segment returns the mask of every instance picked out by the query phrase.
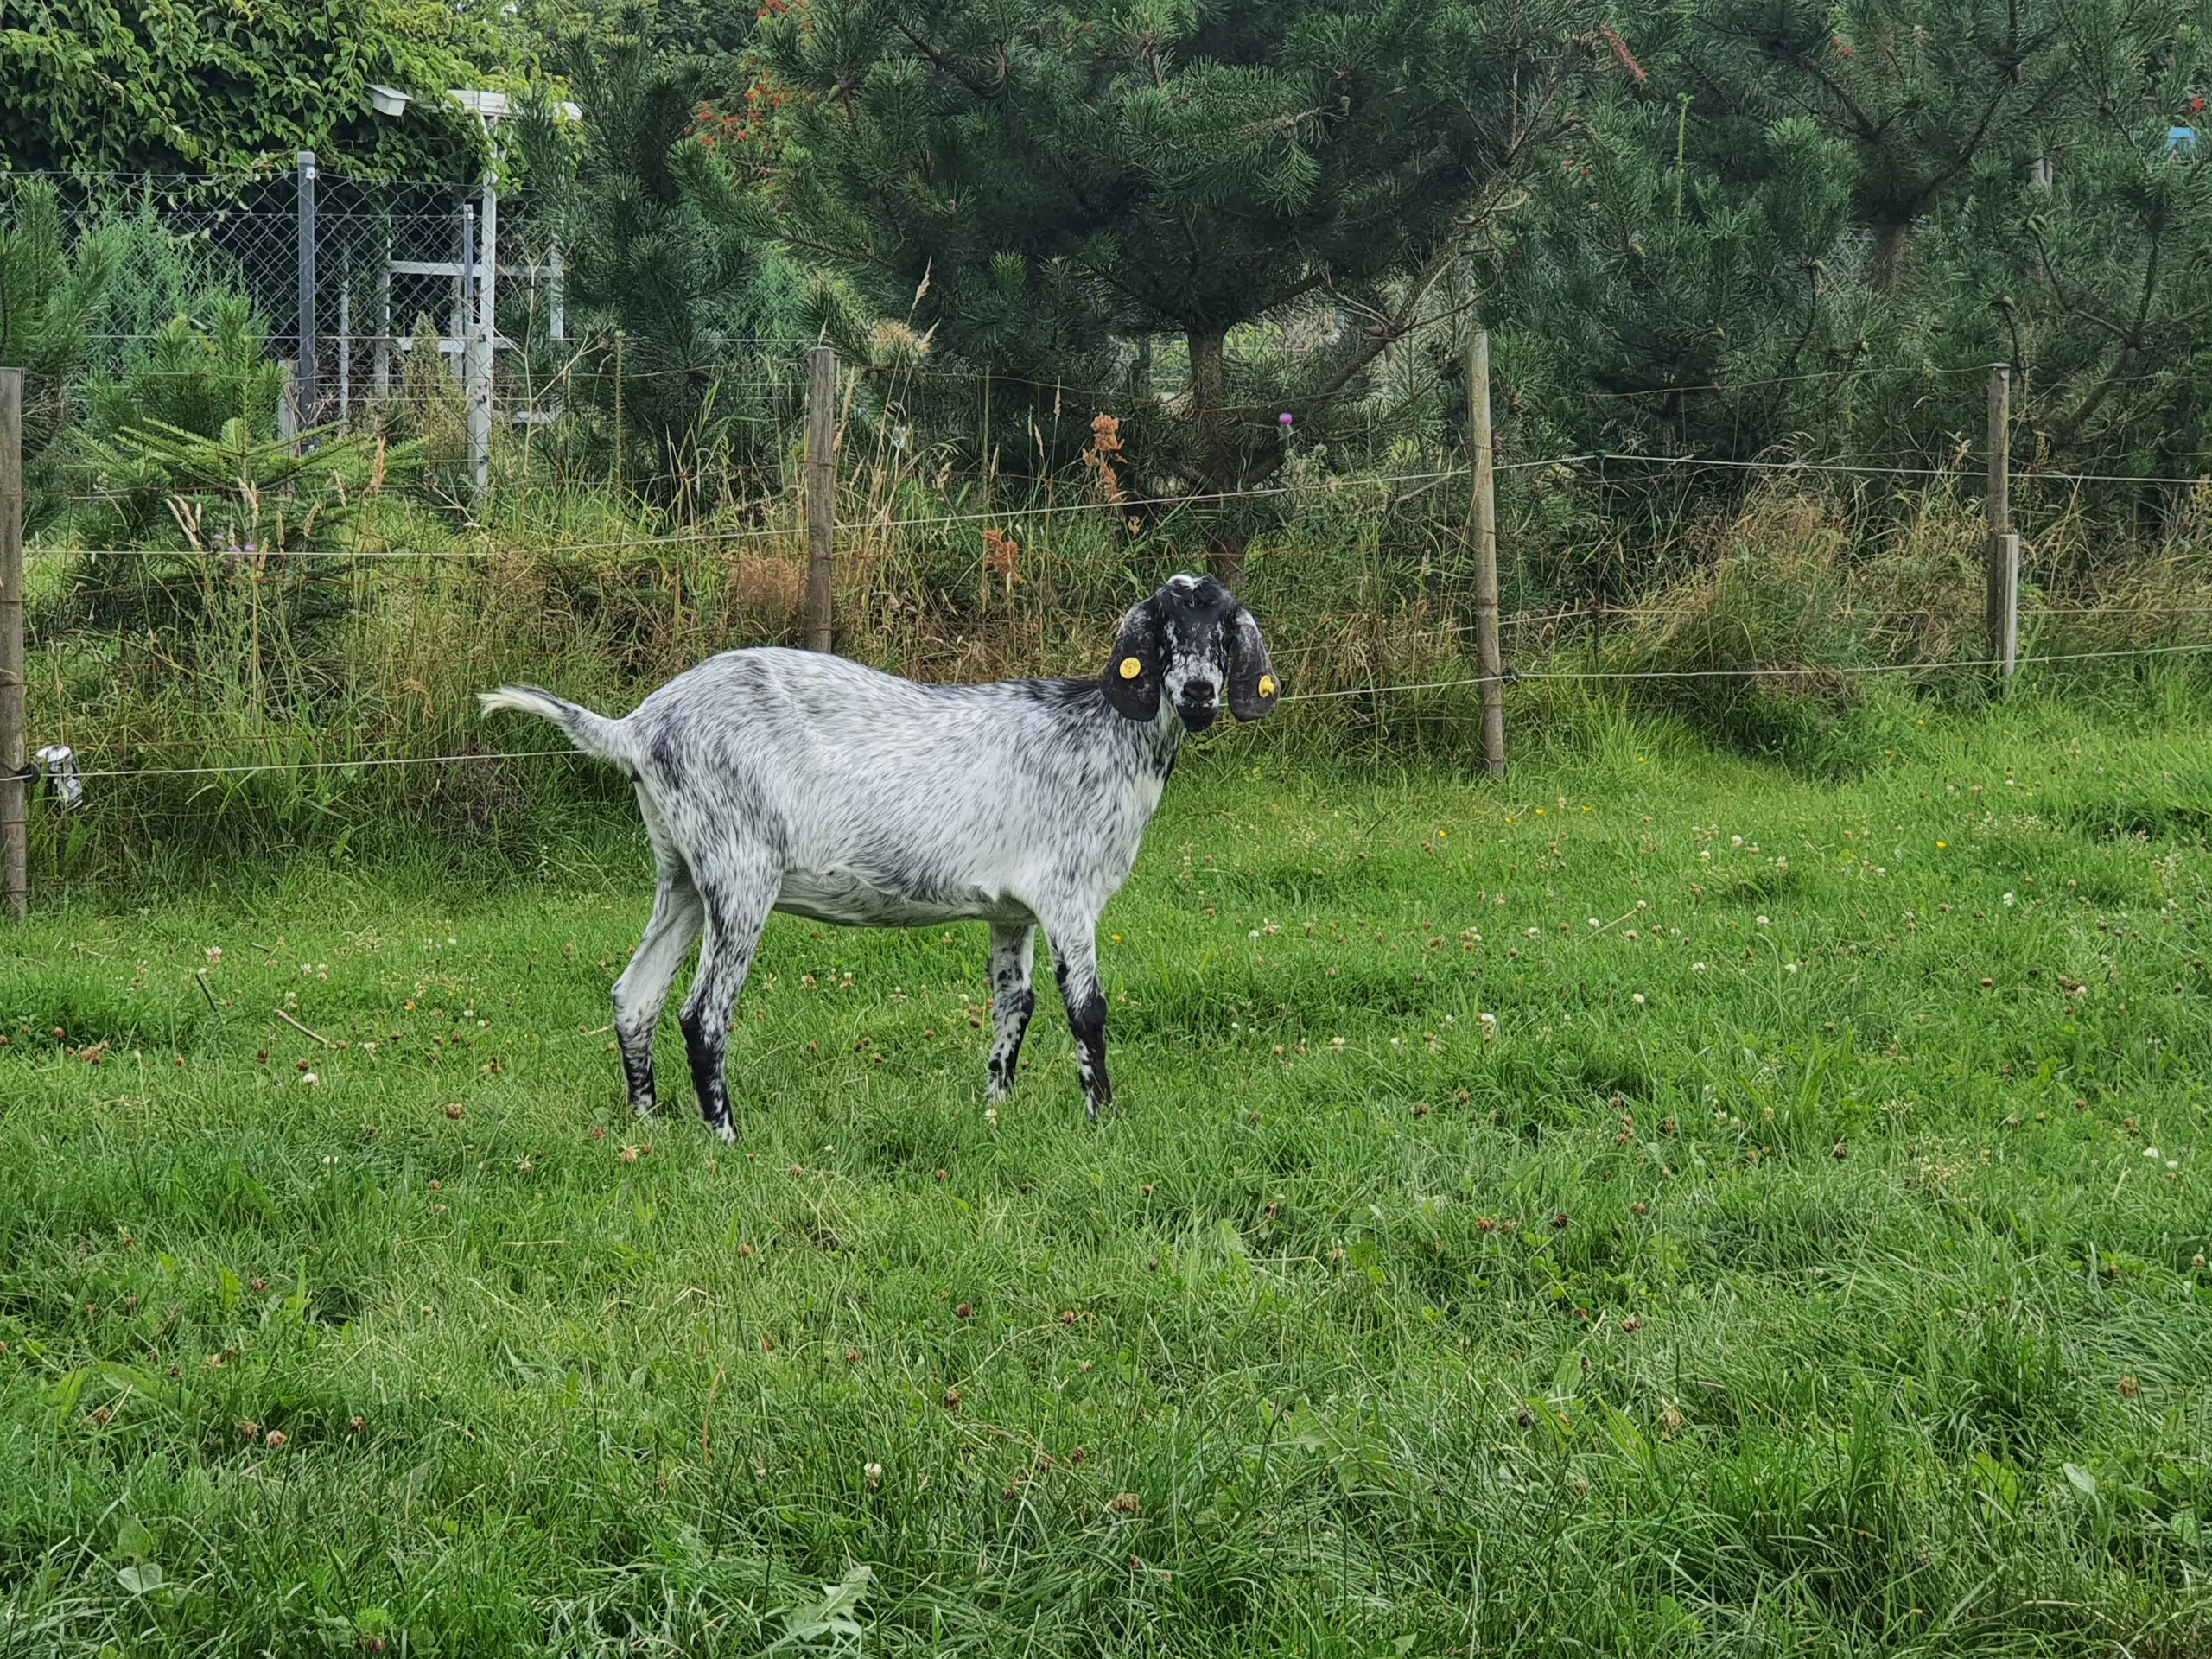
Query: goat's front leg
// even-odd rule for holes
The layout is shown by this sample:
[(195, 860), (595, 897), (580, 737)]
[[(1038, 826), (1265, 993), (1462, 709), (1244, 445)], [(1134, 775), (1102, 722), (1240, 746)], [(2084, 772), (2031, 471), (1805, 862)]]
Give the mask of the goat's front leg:
[(1106, 1007), (1096, 966), (1094, 918), (1047, 928), (1055, 968), (1077, 1053), (1079, 1071), (1090, 1119), (1096, 1123), (1102, 1111), (1111, 1106), (1112, 1093), (1107, 1069), (1105, 1040)]
[(735, 876), (701, 872), (697, 877), (705, 909), (705, 921), (698, 968), (680, 1019), (695, 1090), (703, 1117), (709, 1128), (726, 1142), (736, 1139), (726, 1081), (726, 1054), (734, 1010), (779, 886), (779, 874), (764, 866)]
[(1036, 1001), (1032, 981), (1035, 924), (993, 925), (991, 933), (990, 974), (993, 995), (994, 1037), (988, 1063), (987, 1097), (994, 1101), (1005, 1098), (1014, 1083), (1020, 1053)]

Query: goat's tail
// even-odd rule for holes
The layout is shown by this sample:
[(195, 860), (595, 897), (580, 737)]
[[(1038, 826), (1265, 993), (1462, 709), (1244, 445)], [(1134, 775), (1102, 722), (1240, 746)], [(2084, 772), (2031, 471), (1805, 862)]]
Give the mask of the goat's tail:
[(536, 687), (511, 685), (479, 695), (481, 712), (511, 709), (534, 715), (560, 726), (578, 751), (626, 766), (631, 764), (633, 751), (623, 722), (605, 716)]

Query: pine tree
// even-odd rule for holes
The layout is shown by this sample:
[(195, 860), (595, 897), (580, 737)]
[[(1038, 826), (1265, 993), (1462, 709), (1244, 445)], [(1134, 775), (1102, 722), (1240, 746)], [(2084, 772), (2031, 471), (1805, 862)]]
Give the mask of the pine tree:
[(775, 305), (761, 245), (742, 224), (731, 173), (694, 135), (706, 66), (702, 60), (656, 51), (633, 12), (636, 32), (599, 43), (572, 36), (563, 61), (585, 118), (580, 154), (542, 105), (524, 114), (520, 137), (540, 228), (563, 248), (565, 296), (572, 332), (589, 342), (579, 359), (552, 364), (566, 385), (610, 427), (620, 417), (627, 479), (650, 496), (669, 498), (671, 480), (689, 469), (716, 430), (716, 378), (731, 357), (727, 340), (766, 333)]
[[(2066, 67), (2064, 104), (2038, 135), (2038, 160), (1989, 207), (1982, 284), (1996, 356), (2018, 365), (2030, 457), (2072, 457), (2084, 472), (2143, 475), (2200, 475), (2212, 446), (2212, 142), (2205, 111), (2212, 80), (2212, 21), (2200, 0), (2071, 0), (2058, 11)], [(2197, 135), (2192, 143), (2173, 139), (2176, 128)]]
[[(1000, 397), (1056, 402), (1071, 382), (1139, 404), (1131, 460), (1151, 486), (1229, 493), (1262, 484), (1283, 464), (1282, 412), (1308, 437), (1325, 437), (1380, 353), (1408, 334), (1438, 283), (1493, 228), (1567, 124), (1567, 95), (1587, 54), (1568, 38), (1567, 0), (1504, 7), (1442, 0), (1236, 0), (1205, 7), (1116, 8), (1091, 0), (1053, 7), (942, 0), (808, 0), (762, 25), (766, 60), (799, 99), (791, 147), (773, 187), (782, 228), (797, 245), (847, 271), (880, 307), (903, 313), (957, 359), (993, 370)], [(1252, 349), (1254, 327), (1304, 314), (1329, 318), (1319, 347), (1294, 355)], [(1172, 401), (1147, 397), (1153, 340), (1179, 346), (1181, 386)], [(1239, 515), (1222, 513), (1212, 534), (1217, 567), (1233, 575), (1243, 556)]]
[[(1560, 178), (1548, 184), (1536, 230), (1509, 258), (1495, 305), (1510, 344), (1500, 350), (1544, 435), (1540, 448), (1744, 459), (1764, 451), (1790, 429), (1789, 380), (1855, 357), (1858, 317), (1847, 238), (1851, 227), (1848, 156), (1802, 117), (1778, 122), (1754, 139), (1760, 177), (1733, 187), (1694, 160), (1676, 167), (1678, 112), (1633, 104), (1595, 120)], [(1764, 401), (1715, 396), (1709, 388), (1771, 382)]]
[(2035, 142), (2035, 127), (2066, 99), (2070, 73), (2063, 0), (1859, 0), (1847, 10), (1797, 0), (1709, 0), (1691, 14), (1681, 38), (1695, 72), (1688, 91), (1713, 106), (1715, 133), (1724, 143), (1785, 116), (1801, 116), (1852, 151), (1853, 215), (1872, 236), (1872, 277), (1880, 289), (1894, 291), (1904, 277), (1907, 245), (1913, 231), (1971, 192), (1992, 171), (2017, 179)]
[[(2175, 474), (2200, 466), (2212, 401), (2202, 389), (2212, 289), (2212, 158), (2170, 142), (2170, 126), (2190, 120), (2211, 67), (2200, 0), (1941, 0), (1907, 16), (1895, 5), (1834, 13), (1787, 1), (1703, 0), (1644, 20), (1593, 97), (1563, 168), (1547, 175), (1527, 234), (1506, 252), (1491, 304), (1522, 444), (1531, 450), (1746, 461), (1777, 455), (1944, 466), (1980, 443), (1986, 365), (2015, 365), (2016, 454), (2087, 472)], [(1751, 472), (1652, 468), (1626, 460), (1605, 470), (1605, 500), (1655, 533), (1692, 498), (1740, 492)]]

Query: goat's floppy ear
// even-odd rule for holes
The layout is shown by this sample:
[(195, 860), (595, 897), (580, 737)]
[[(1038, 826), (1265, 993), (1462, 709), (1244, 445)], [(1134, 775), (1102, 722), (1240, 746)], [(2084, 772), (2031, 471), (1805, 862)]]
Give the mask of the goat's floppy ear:
[(1157, 718), (1164, 671), (1162, 632), (1155, 603), (1148, 599), (1128, 610), (1122, 620), (1100, 682), (1109, 704), (1124, 718), (1147, 723)]
[(1279, 687), (1259, 626), (1249, 612), (1239, 604), (1226, 623), (1228, 667), (1228, 700), (1231, 711), (1240, 721), (1253, 721), (1269, 714), (1278, 699)]

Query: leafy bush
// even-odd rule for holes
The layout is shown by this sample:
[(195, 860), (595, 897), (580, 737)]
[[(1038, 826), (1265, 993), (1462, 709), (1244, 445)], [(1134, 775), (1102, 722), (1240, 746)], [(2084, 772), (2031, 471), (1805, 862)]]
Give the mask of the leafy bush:
[[(447, 87), (480, 84), (502, 55), (498, 22), (489, 9), (442, 4), (435, 0), (265, 0), (248, 11), (155, 3), (155, 0), (47, 0), (29, 10), (32, 26), (0, 28), (0, 164), (28, 171), (241, 171), (306, 148), (346, 154), (363, 168), (391, 176), (454, 176), (483, 146), (476, 124), (442, 97)], [(427, 93), (401, 122), (373, 114), (366, 90), (372, 81)]]

